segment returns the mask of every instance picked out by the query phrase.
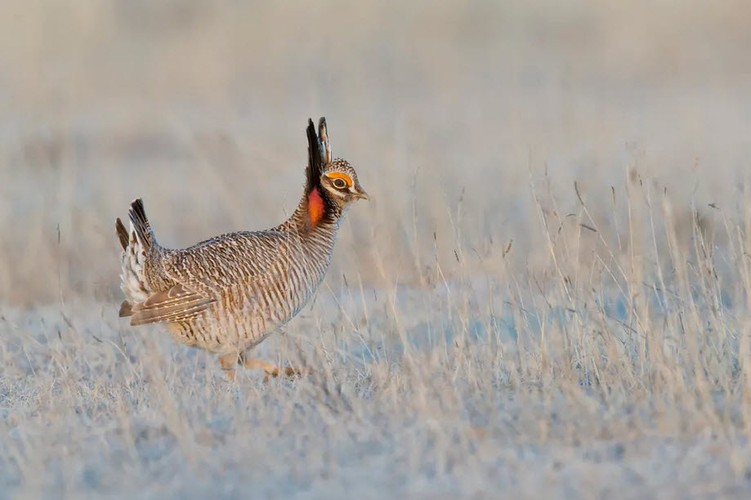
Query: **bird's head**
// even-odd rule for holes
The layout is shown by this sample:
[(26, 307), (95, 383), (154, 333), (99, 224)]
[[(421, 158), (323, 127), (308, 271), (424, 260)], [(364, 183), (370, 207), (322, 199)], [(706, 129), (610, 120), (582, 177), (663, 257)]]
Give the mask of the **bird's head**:
[(346, 160), (340, 159), (334, 159), (325, 165), (323, 172), (320, 178), (321, 187), (325, 190), (331, 202), (344, 206), (358, 199), (368, 199), (368, 195), (358, 182), (357, 175), (354, 169)]
[(343, 213), (345, 208), (354, 201), (361, 199), (368, 199), (368, 195), (359, 183), (356, 171), (348, 161), (332, 157), (325, 118), (320, 118), (317, 135), (313, 122), (309, 120), (307, 131), (309, 147), (309, 162), (307, 170), (307, 194), (311, 221), (315, 224), (324, 215), (328, 213), (337, 216)]

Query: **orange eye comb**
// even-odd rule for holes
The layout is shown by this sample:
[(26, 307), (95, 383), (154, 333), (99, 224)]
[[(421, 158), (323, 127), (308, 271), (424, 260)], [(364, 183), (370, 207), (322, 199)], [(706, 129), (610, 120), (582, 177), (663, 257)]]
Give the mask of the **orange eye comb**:
[(344, 180), (348, 187), (352, 187), (352, 180), (349, 175), (342, 173), (338, 172), (335, 172), (331, 173), (325, 174), (328, 178), (335, 179), (340, 179)]

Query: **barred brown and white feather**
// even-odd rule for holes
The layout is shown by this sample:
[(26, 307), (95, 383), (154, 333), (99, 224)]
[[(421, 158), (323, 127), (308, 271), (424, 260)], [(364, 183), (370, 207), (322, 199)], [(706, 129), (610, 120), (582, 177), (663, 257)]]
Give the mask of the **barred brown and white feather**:
[(332, 159), (325, 120), (321, 118), (318, 135), (311, 120), (307, 128), (309, 155), (304, 194), (293, 215), (280, 225), (265, 231), (227, 233), (180, 250), (162, 248), (156, 241), (141, 200), (134, 200), (129, 211), (130, 227), (127, 232), (120, 219), (115, 222), (122, 249), (121, 287), (127, 299), (120, 308), (120, 316), (130, 316), (130, 324), (166, 323), (173, 336), (182, 343), (203, 348), (221, 355), (240, 353), (252, 348), (295, 316), (306, 304), (318, 288), (330, 263), (339, 226), (349, 204), (355, 200), (368, 197), (358, 182), (356, 173), (349, 163), (340, 159)]

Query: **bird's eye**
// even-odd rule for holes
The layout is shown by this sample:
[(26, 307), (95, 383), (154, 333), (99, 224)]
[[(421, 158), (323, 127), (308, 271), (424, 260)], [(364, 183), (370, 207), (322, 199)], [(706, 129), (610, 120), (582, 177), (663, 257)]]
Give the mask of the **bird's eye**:
[(347, 185), (347, 184), (344, 180), (340, 178), (337, 178), (333, 180), (333, 185), (338, 189), (344, 189)]

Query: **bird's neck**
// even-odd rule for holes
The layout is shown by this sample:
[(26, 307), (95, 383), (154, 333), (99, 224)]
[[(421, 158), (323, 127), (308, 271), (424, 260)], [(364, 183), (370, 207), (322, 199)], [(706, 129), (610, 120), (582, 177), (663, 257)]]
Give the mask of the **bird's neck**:
[(322, 192), (320, 187), (316, 186), (306, 190), (295, 211), (287, 222), (283, 226), (296, 230), (301, 234), (308, 234), (336, 232), (344, 215), (342, 208), (332, 203), (326, 198), (326, 194)]

